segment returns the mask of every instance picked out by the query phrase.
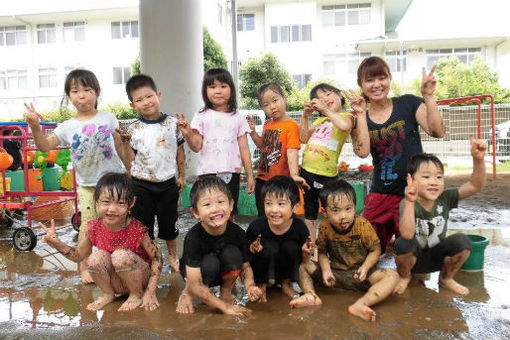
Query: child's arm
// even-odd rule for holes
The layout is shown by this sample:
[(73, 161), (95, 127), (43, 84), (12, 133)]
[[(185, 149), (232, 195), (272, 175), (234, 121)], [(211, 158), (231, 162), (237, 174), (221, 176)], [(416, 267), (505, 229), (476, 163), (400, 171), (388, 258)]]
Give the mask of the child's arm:
[(300, 123), (299, 134), (301, 144), (302, 143), (307, 143), (312, 134), (315, 129), (315, 127), (309, 127), (309, 118), (312, 113), (313, 113), (314, 109), (311, 101), (307, 101), (304, 106), (303, 112), (303, 116)]
[(214, 294), (210, 291), (209, 287), (203, 284), (200, 268), (195, 268), (186, 266), (186, 272), (187, 284), (192, 295), (197, 297), (210, 307), (219, 309), (222, 313), (229, 314), (244, 317), (250, 313), (250, 310), (244, 307), (238, 305), (234, 305), (228, 304), (224, 301), (219, 298)]
[(251, 130), (250, 135), (254, 143), (259, 149), (262, 148), (262, 137), (258, 135), (258, 134), (256, 131), (256, 127), (255, 120), (253, 116), (247, 116), (249, 126)]
[(436, 87), (436, 82), (434, 74), (437, 65), (434, 65), (428, 75), (426, 73), (425, 68), (422, 68), (422, 80), (421, 89), (424, 105), (420, 105), (416, 114), (416, 118), (419, 124), (426, 132), (429, 135), (436, 138), (442, 138), (445, 134), (445, 128), (442, 117), (439, 112), (436, 100), (434, 94)]
[(409, 240), (413, 238), (415, 234), (415, 212), (414, 208), (415, 202), (417, 198), (417, 190), (412, 177), (410, 173), (407, 176), (407, 185), (405, 188), (405, 199), (403, 209), (400, 214), (400, 218), (399, 225), (400, 233), (402, 238)]
[(249, 262), (244, 262), (241, 273), (241, 279), (245, 287), (248, 296), (250, 301), (254, 302), (260, 300), (263, 294), (259, 287), (255, 285), (253, 272)]
[(114, 144), (118, 155), (124, 165), (126, 169), (128, 174), (130, 174), (130, 170), (132, 166), (132, 162), (133, 162), (135, 158), (135, 154), (131, 146), (130, 142), (131, 136), (128, 132), (121, 128), (117, 128), (113, 134)]
[(322, 274), (323, 284), (328, 287), (334, 287), (336, 283), (336, 280), (332, 272), (328, 255), (324, 253), (319, 252), (318, 259), (319, 265), (321, 269)]
[(367, 157), (370, 153), (370, 139), (369, 135), (367, 122), (366, 118), (367, 112), (365, 99), (361, 96), (356, 95), (354, 91), (350, 90), (348, 91), (344, 91), (342, 92), (349, 101), (353, 110), (354, 110), (355, 114), (356, 123), (351, 131), (351, 136), (353, 144), (353, 150), (356, 155), (362, 158)]
[(312, 237), (310, 236), (309, 235), (305, 243), (303, 244), (302, 249), (302, 262), (305, 263), (309, 261), (313, 255), (316, 248), (316, 245), (312, 241)]
[(243, 166), (245, 170), (247, 178), (248, 185), (247, 190), (248, 194), (252, 194), (254, 192), (255, 188), (251, 158), (248, 142), (246, 134), (237, 137), (238, 145)]
[(178, 175), (176, 182), (178, 187), (179, 187), (179, 191), (183, 189), (185, 185), (185, 159), (184, 144), (180, 144), (177, 149), (176, 160), (177, 165)]
[(143, 295), (141, 308), (142, 306), (146, 310), (151, 311), (156, 309), (159, 305), (156, 295), (157, 283), (159, 279), (161, 273), (163, 261), (162, 255), (160, 251), (147, 234), (145, 234), (141, 244), (142, 247), (152, 260), (150, 270), (150, 277), (145, 291)]
[(299, 175), (299, 169), (298, 165), (299, 155), (299, 149), (289, 148), (287, 151), (288, 164), (291, 178), (301, 187), (305, 190), (309, 190), (310, 188), (305, 179), (300, 176)]
[(373, 250), (369, 252), (362, 265), (359, 267), (354, 276), (354, 278), (359, 280), (361, 282), (367, 279), (367, 274), (370, 269), (375, 265), (376, 265), (378, 261), (381, 254), (381, 249), (380, 245), (376, 245)]
[(310, 102), (312, 103), (312, 107), (324, 116), (328, 118), (332, 123), (334, 125), (340, 130), (346, 132), (350, 132), (353, 127), (353, 120), (349, 117), (340, 115), (335, 112), (331, 111), (323, 101), (319, 99), (314, 99)]
[(43, 152), (46, 152), (55, 148), (61, 143), (55, 133), (50, 134), (49, 136), (45, 136), (42, 132), (40, 126), (39, 120), (39, 116), (31, 102), (29, 106), (26, 103), (24, 104), (28, 112), (27, 112), (26, 116), (26, 120), (32, 132), (34, 142), (39, 150)]
[(485, 187), (486, 183), (486, 176), (485, 161), (484, 159), (487, 148), (487, 145), (483, 141), (479, 140), (473, 140), (473, 136), (470, 136), (471, 149), (471, 153), (473, 160), (473, 171), (471, 176), (470, 181), (464, 184), (459, 187), (459, 200), (464, 199), (480, 191)]
[(76, 249), (69, 246), (64, 243), (60, 240), (56, 234), (55, 227), (55, 223), (53, 218), (50, 223), (50, 227), (48, 227), (42, 223), (39, 222), (39, 225), (46, 233), (41, 240), (46, 243), (66, 257), (68, 259), (74, 262), (78, 263), (82, 261), (88, 257), (91, 253), (92, 249), (92, 244), (89, 239), (87, 229), (85, 232), (85, 237), (81, 238), (78, 245)]
[(179, 114), (175, 113), (178, 120), (177, 124), (188, 144), (191, 150), (195, 152), (199, 152), (202, 148), (202, 142), (203, 138), (201, 134), (196, 131), (192, 129), (189, 123), (185, 118), (184, 114)]

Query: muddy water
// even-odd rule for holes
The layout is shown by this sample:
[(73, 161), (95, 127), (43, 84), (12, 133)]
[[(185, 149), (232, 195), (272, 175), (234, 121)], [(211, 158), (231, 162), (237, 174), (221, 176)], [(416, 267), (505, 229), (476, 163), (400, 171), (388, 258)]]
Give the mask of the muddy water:
[[(510, 228), (505, 228), (503, 220), (498, 218), (494, 228), (476, 229), (470, 226), (469, 233), (480, 233), (490, 238), (491, 244), (486, 250), (485, 271), (472, 273), (460, 272), (456, 279), (472, 291), (465, 299), (437, 287), (438, 274), (434, 273), (424, 282), (414, 282), (402, 296), (393, 296), (375, 307), (377, 322), (370, 324), (348, 314), (347, 307), (359, 297), (360, 293), (337, 290), (317, 289), (323, 301), (323, 306), (298, 309), (290, 309), (286, 298), (277, 290), (268, 290), (268, 304), (248, 304), (254, 312), (248, 318), (242, 319), (220, 314), (199, 303), (194, 315), (180, 315), (175, 312), (176, 302), (183, 283), (179, 275), (169, 274), (166, 266), (157, 291), (161, 307), (152, 313), (139, 310), (128, 313), (116, 312), (124, 298), (118, 299), (101, 311), (92, 313), (84, 307), (101, 293), (95, 285), (82, 285), (75, 271), (76, 265), (69, 261), (40, 241), (33, 252), (21, 253), (12, 248), (10, 237), (12, 230), (0, 230), (0, 338), (5, 339), (164, 339), (336, 339), (506, 339), (510, 338), (510, 239)], [(58, 231), (61, 239), (75, 245), (77, 234), (69, 227)], [(194, 221), (188, 213), (178, 222), (182, 237)], [(382, 267), (395, 267), (392, 255), (385, 255), (381, 261)], [(245, 226), (249, 219), (241, 219), (240, 223)], [(238, 299), (243, 302), (242, 292), (238, 292)]]

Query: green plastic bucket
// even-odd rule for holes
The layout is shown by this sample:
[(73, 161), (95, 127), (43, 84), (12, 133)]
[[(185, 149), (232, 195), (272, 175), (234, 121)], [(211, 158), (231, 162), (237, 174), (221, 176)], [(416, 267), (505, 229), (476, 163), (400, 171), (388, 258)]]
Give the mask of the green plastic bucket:
[(485, 237), (480, 235), (476, 235), (468, 234), (468, 237), (471, 241), (472, 245), (472, 249), (470, 255), (466, 261), (461, 268), (462, 270), (467, 271), (479, 271), (483, 270), (484, 262), (484, 251), (489, 242), (489, 240)]
[(354, 188), (356, 199), (356, 213), (359, 214), (361, 213), (364, 207), (365, 193), (365, 186), (363, 182), (359, 182), (353, 181), (354, 182), (350, 182), (351, 186)]
[(183, 207), (191, 207), (190, 193), (191, 189), (191, 185), (189, 184), (187, 184), (182, 190), (180, 196), (180, 202)]
[(255, 194), (249, 195), (248, 194), (246, 190), (247, 189), (241, 189), (239, 192), (238, 204), (237, 205), (238, 209), (238, 213), (239, 215), (250, 216), (256, 216), (258, 215), (258, 211), (256, 205)]
[(60, 190), (60, 182), (58, 178), (59, 171), (59, 167), (54, 167), (50, 168), (46, 168), (42, 176), (43, 183), (43, 187), (44, 191), (55, 191)]
[(17, 170), (13, 171), (6, 171), (5, 174), (7, 178), (11, 178), (11, 182), (10, 189), (12, 191), (25, 191), (24, 177), (24, 173), (23, 170)]

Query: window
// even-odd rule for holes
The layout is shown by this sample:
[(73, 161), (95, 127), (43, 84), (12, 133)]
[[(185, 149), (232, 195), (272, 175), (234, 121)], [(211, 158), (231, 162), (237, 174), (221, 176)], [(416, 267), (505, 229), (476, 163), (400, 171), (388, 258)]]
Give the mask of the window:
[(398, 51), (387, 51), (385, 54), (385, 59), (390, 68), (390, 71), (394, 73), (397, 72), (406, 72), (406, 66), (407, 52), (404, 50), (402, 54)]
[(271, 43), (284, 42), (288, 42), (293, 41), (291, 42), (302, 41), (311, 41), (311, 25), (294, 25), (290, 26), (271, 26)]
[(297, 75), (292, 75), (292, 79), (296, 86), (300, 89), (304, 88), (310, 80), (311, 78), (311, 74), (299, 74)]
[(361, 25), (365, 25), (370, 24), (370, 19), (371, 3), (361, 3), (363, 4), (336, 5), (322, 6), (322, 20), (323, 26), (342, 26)]
[(254, 16), (254, 14), (238, 14), (237, 17), (237, 31), (251, 31), (255, 29)]
[(113, 84), (125, 84), (130, 77), (131, 75), (131, 68), (129, 67), (113, 67)]
[(39, 68), (39, 88), (53, 88), (57, 87), (57, 69), (55, 68)]
[(139, 37), (138, 21), (119, 21), (111, 23), (111, 29), (112, 39), (119, 39)]
[(0, 27), (0, 46), (4, 46), (21, 45), (26, 43), (26, 26), (7, 26), (5, 27)]
[(38, 43), (40, 44), (51, 43), (55, 43), (56, 41), (56, 35), (55, 24), (38, 24), (37, 27), (37, 35)]
[(474, 60), (475, 56), (480, 54), (482, 48), (452, 48), (448, 49), (440, 49), (426, 50), (427, 58), (427, 68), (429, 69), (435, 64), (436, 64), (439, 59), (446, 56), (455, 56), (459, 58), (462, 62), (468, 65)]
[(356, 74), (360, 63), (364, 59), (371, 56), (371, 53), (365, 53), (354, 52), (350, 53), (346, 53), (332, 54), (324, 55), (323, 68), (323, 72), (325, 75), (346, 74)]
[(64, 40), (64, 41), (68, 42), (75, 41), (84, 41), (85, 39), (85, 27), (84, 29), (85, 22), (81, 21), (82, 22), (64, 22), (63, 26)]
[(0, 71), (0, 90), (5, 90), (26, 89), (27, 87), (27, 70), (7, 70), (5, 71)]
[(219, 3), (217, 4), (218, 8), (218, 21), (221, 26), (223, 22), (223, 7)]

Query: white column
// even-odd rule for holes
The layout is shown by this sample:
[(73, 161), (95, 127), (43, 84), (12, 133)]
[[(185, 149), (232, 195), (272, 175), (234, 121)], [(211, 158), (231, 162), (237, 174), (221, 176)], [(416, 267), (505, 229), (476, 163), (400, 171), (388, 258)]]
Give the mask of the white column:
[[(158, 88), (162, 93), (161, 110), (166, 113), (184, 113), (189, 122), (203, 104), (201, 97), (201, 82), (203, 74), (203, 50), (201, 4), (201, 0), (174, 0), (170, 1), (152, 0), (140, 0), (139, 18), (140, 22), (140, 48), (141, 72), (150, 75), (155, 81)], [(197, 155), (186, 147), (187, 177), (195, 175)]]

